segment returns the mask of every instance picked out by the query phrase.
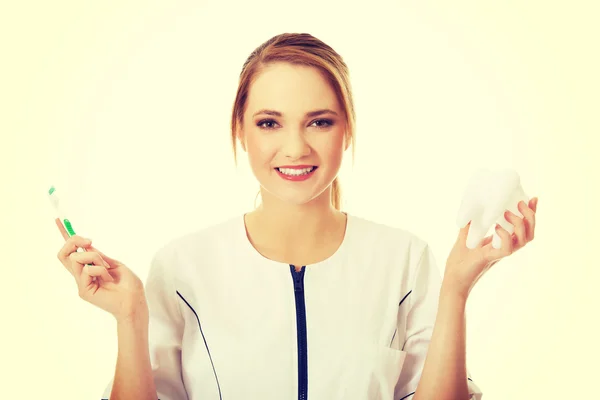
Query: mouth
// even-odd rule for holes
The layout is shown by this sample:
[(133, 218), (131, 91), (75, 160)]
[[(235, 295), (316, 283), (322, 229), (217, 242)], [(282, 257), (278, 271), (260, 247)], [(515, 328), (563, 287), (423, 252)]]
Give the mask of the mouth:
[(275, 170), (277, 170), (280, 174), (292, 177), (307, 175), (308, 175), (315, 171), (318, 167), (316, 166), (307, 166), (309, 167), (299, 168), (294, 168), (276, 167)]
[(287, 181), (299, 182), (309, 180), (315, 173), (318, 168), (317, 166), (301, 165), (300, 166), (288, 167), (280, 167), (274, 168), (276, 171), (278, 176)]

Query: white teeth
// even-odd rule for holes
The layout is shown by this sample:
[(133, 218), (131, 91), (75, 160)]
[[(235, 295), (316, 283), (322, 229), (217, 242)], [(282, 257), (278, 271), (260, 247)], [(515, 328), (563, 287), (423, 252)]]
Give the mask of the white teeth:
[(287, 175), (296, 176), (304, 175), (310, 173), (316, 167), (311, 167), (302, 169), (280, 168), (277, 168), (280, 172)]

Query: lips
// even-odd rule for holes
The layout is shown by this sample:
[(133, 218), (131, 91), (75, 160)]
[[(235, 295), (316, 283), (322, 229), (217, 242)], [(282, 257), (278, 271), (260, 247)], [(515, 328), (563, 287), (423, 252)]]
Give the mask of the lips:
[(309, 179), (315, 172), (319, 168), (316, 166), (309, 166), (306, 168), (300, 168), (299, 169), (297, 165), (295, 168), (287, 168), (283, 167), (279, 168), (274, 168), (279, 176), (287, 180), (294, 181), (303, 181)]
[(306, 168), (317, 167), (313, 165), (285, 165), (283, 166), (275, 167), (278, 169), (286, 168), (289, 169), (304, 169)]
[(304, 167), (277, 167), (275, 168), (278, 172), (286, 174), (293, 174), (292, 171), (296, 173), (308, 173), (312, 172), (317, 169), (317, 166), (308, 166)]

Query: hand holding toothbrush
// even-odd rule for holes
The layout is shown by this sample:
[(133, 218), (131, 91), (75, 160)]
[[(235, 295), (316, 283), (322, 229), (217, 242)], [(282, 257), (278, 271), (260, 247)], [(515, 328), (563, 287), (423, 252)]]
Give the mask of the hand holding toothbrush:
[(92, 246), (91, 240), (76, 235), (70, 222), (64, 213), (54, 187), (49, 190), (50, 199), (60, 217), (54, 220), (65, 242), (56, 256), (74, 278), (77, 284), (79, 296), (86, 301), (112, 314), (119, 321), (126, 321), (138, 317), (147, 318), (148, 312), (143, 283), (125, 264), (104, 254), (104, 253)]

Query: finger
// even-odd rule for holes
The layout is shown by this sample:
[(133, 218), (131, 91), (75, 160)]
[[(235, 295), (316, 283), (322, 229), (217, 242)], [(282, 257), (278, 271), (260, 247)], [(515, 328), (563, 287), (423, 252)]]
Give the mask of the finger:
[(91, 276), (88, 271), (88, 267), (84, 268), (76, 279), (78, 287), (79, 296), (84, 299), (88, 296), (85, 296), (92, 291), (97, 289), (99, 285), (99, 282), (97, 282), (96, 278)]
[(114, 282), (114, 279), (104, 267), (93, 265), (83, 268), (78, 284), (78, 291), (81, 298), (90, 301), (89, 297), (95, 293), (101, 287), (100, 278), (101, 278), (106, 282)]
[(536, 196), (529, 201), (529, 208), (530, 208), (535, 212), (537, 211), (537, 207), (538, 199)]
[(478, 247), (483, 247), (487, 245), (492, 241), (493, 237), (493, 235), (489, 235), (491, 236), (488, 236), (483, 239)]
[[(89, 300), (89, 296), (97, 291), (100, 286), (99, 277), (105, 273), (101, 270), (107, 271), (104, 267), (92, 265), (86, 267), (82, 270), (78, 280), (78, 288), (79, 296), (84, 299)], [(110, 281), (112, 278), (106, 278)]]
[(91, 240), (82, 237), (77, 235), (68, 238), (68, 239), (59, 251), (57, 257), (66, 268), (71, 272), (71, 263), (69, 257), (72, 253), (77, 252), (78, 247), (86, 248), (91, 244)]
[(513, 253), (513, 245), (511, 235), (508, 231), (501, 226), (497, 224), (495, 229), (501, 239), (501, 247), (498, 249), (491, 247), (490, 251), (491, 259), (496, 259), (505, 257)]
[(82, 270), (82, 284), (86, 284), (85, 283), (83, 275), (86, 274), (86, 279), (89, 277), (93, 282), (93, 278), (99, 277), (106, 282), (114, 282), (114, 278), (110, 274), (105, 266), (97, 265), (89, 265)]
[(473, 221), (469, 221), (466, 225), (461, 228), (460, 227), (459, 233), (457, 237), (457, 241), (462, 242), (460, 243), (465, 243), (468, 235), (468, 232), (471, 226), (472, 222)]
[[(526, 223), (526, 235), (527, 241), (531, 241), (534, 237), (535, 225), (535, 210), (529, 206), (526, 205), (525, 202), (520, 202), (518, 206), (520, 211), (523, 215), (525, 219)], [(533, 198), (529, 203), (533, 206)], [(536, 201), (536, 208), (537, 204), (537, 200), (535, 197)]]
[(71, 269), (76, 279), (77, 280), (81, 279), (82, 270), (84, 269), (84, 265), (89, 264), (93, 264), (90, 266), (100, 266), (110, 268), (110, 265), (103, 260), (101, 256), (97, 253), (92, 251), (86, 252), (74, 252), (69, 255), (69, 257), (71, 264)]
[(509, 222), (514, 226), (515, 242), (515, 250), (523, 246), (527, 243), (527, 232), (525, 218), (521, 218), (516, 215), (508, 210), (504, 212), (504, 216), (508, 222)]
[(110, 268), (117, 268), (120, 263), (119, 261), (108, 256), (93, 246), (91, 244), (88, 248), (92, 251), (97, 252), (102, 258), (108, 264)]
[(60, 219), (61, 218), (57, 218), (56, 217), (55, 222), (61, 234), (65, 241), (69, 239), (69, 236)]

